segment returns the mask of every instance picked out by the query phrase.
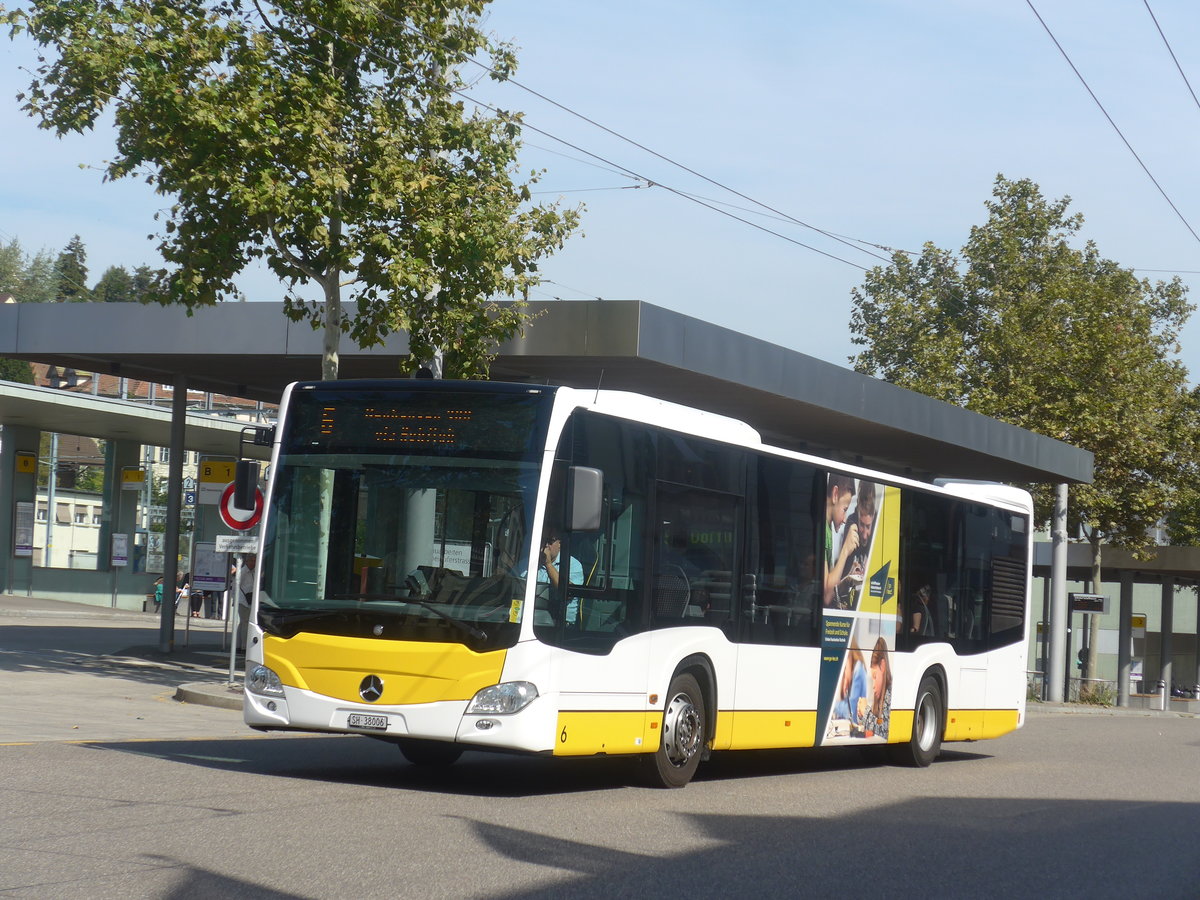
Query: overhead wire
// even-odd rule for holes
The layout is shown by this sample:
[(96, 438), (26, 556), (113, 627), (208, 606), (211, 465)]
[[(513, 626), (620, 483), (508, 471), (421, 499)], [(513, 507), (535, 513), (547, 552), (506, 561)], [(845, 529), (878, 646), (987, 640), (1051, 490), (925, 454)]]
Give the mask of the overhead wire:
[[(864, 266), (748, 220), (700, 200), (690, 197), (685, 193), (659, 181), (645, 176), (626, 166), (595, 153), (550, 132), (532, 125), (525, 121), (515, 119), (512, 115), (468, 94), (464, 90), (446, 85), (449, 92), (520, 127), (537, 133), (577, 152), (614, 167), (639, 180), (651, 183), (669, 192), (748, 226), (852, 267), (866, 271)], [(337, 35), (332, 30), (306, 20), (310, 26), (355, 48), (366, 54), (393, 65), (395, 61), (389, 59), (367, 46)], [(867, 253), (862, 248), (849, 244), (855, 251)], [(810, 225), (804, 226), (823, 234), (827, 233)], [(393, 19), (398, 24), (413, 31), (407, 24)], [(843, 244), (849, 242), (834, 238)], [(752, 198), (746, 198), (756, 203)]]
[[(869, 252), (844, 238), (773, 207), (718, 181), (643, 144), (548, 96), (468, 55), (466, 60), (498, 78), (504, 83), (510, 84), (604, 132), (737, 197), (771, 212), (791, 223), (816, 232), (860, 252)], [(383, 11), (378, 12), (381, 17), (428, 40), (429, 36), (422, 33), (411, 23), (394, 17)], [(554, 140), (558, 138), (543, 131), (538, 132)], [(466, 97), (474, 103), (481, 103), (473, 98)], [(823, 254), (835, 259), (841, 259), (830, 254)], [(875, 246), (874, 242), (860, 241)], [(492, 109), (485, 104), (481, 104), (483, 108)], [(805, 247), (809, 245), (796, 242)]]
[(554, 190), (530, 191), (531, 196), (550, 195), (555, 195), (595, 192), (644, 189), (654, 186), (650, 184), (633, 184), (629, 185), (622, 185), (602, 187), (582, 188), (569, 188)]
[[(546, 284), (550, 284), (559, 286), (573, 292), (578, 295), (590, 297), (603, 302), (604, 298), (589, 292), (570, 286), (558, 281), (550, 279), (543, 279), (541, 283)], [(560, 300), (564, 298), (555, 296), (553, 299)]]
[(1200, 237), (1161, 185), (1113, 119), (1040, 14), (1031, 0), (1025, 1), (1072, 70), (1116, 133), (1173, 211), (1198, 243), (1200, 243)]
[(529, 147), (585, 165), (620, 176), (631, 177), (616, 169), (605, 166), (540, 145), (525, 141), (522, 146)]
[(1145, 6), (1156, 28), (1191, 96), (1195, 104), (1200, 108), (1200, 102), (1187, 77), (1175, 53), (1149, 3), (1148, 0), (1143, 0)]

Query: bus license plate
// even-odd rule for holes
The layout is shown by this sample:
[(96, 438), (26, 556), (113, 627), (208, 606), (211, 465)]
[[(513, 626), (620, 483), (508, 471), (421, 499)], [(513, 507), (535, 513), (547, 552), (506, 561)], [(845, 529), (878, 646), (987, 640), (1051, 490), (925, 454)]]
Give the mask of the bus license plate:
[(370, 730), (386, 731), (388, 726), (388, 720), (386, 716), (378, 715), (356, 714), (348, 714), (348, 727)]

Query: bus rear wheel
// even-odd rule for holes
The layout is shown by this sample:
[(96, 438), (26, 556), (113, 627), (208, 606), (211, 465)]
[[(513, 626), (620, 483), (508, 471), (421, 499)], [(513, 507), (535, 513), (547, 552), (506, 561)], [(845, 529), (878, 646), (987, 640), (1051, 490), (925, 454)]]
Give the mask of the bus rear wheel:
[(694, 676), (686, 672), (674, 677), (669, 688), (662, 721), (659, 748), (655, 753), (644, 756), (640, 761), (644, 781), (651, 787), (676, 788), (685, 786), (693, 777), (698, 767), (705, 741), (705, 711), (703, 695)]
[(407, 738), (402, 738), (397, 741), (400, 752), (408, 762), (416, 766), (437, 767), (451, 766), (464, 753), (462, 748), (453, 744), (435, 741), (430, 741)]
[(907, 743), (889, 745), (888, 749), (893, 763), (914, 767), (928, 767), (940, 753), (944, 718), (944, 706), (940, 684), (935, 677), (927, 675), (921, 681), (914, 709), (912, 735)]

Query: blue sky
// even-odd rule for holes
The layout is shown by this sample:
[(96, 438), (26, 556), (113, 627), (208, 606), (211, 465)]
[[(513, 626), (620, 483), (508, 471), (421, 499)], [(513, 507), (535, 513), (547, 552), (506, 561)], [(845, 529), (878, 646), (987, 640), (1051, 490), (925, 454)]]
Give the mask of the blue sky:
[[(829, 233), (915, 251), (926, 241), (957, 250), (983, 215), (995, 175), (1033, 178), (1050, 198), (1069, 195), (1101, 253), (1154, 279), (1175, 271), (1200, 288), (1200, 243), (1172, 211), (1081, 85), (1026, 3), (988, 0), (881, 0), (836, 4), (805, 1), (560, 3), (546, 0), (494, 0), (486, 27), (521, 47), (518, 81), (672, 160)], [(525, 165), (547, 171), (537, 189), (586, 206), (581, 233), (542, 267), (548, 283), (534, 297), (642, 299), (843, 365), (850, 354), (850, 291), (879, 260), (812, 231), (751, 212), (730, 211), (843, 260), (839, 261), (717, 214), (659, 187), (646, 187), (555, 138), (677, 190), (752, 209), (752, 205), (510, 85), (484, 83), (475, 92), (480, 99), (525, 112), (527, 123), (554, 136), (526, 132)], [(20, 113), (13, 95), (27, 83), (28, 45), (0, 41), (0, 159), (9, 175), (0, 186), (0, 241), (18, 237), (26, 250), (58, 250), (77, 232), (85, 241), (93, 281), (109, 265), (155, 264), (153, 213), (167, 203), (136, 182), (103, 184), (94, 167), (112, 151), (111, 132), (58, 140)], [(1200, 113), (1143, 3), (1132, 0), (1034, 0), (1035, 6), (1129, 141), (1192, 227), (1200, 233)], [(1200, 92), (1200, 6), (1187, 0), (1150, 0), (1151, 7), (1194, 88)], [(279, 299), (279, 286), (263, 273), (250, 273), (242, 282), (249, 299)], [(1198, 313), (1184, 335), (1183, 359), (1200, 379), (1200, 317)]]

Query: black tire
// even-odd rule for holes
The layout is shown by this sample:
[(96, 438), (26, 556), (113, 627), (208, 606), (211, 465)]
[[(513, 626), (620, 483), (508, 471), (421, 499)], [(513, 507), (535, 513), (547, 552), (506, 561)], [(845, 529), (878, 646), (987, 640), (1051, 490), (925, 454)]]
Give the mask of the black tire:
[(646, 755), (639, 760), (643, 780), (649, 786), (659, 788), (677, 788), (685, 786), (693, 777), (698, 767), (705, 744), (706, 716), (703, 695), (695, 677), (686, 672), (675, 676), (669, 687), (661, 728), (660, 745), (655, 753)]
[(408, 762), (416, 766), (437, 767), (447, 767), (457, 761), (464, 751), (457, 745), (443, 742), (404, 738), (396, 741), (401, 753)]
[(912, 736), (908, 742), (888, 746), (889, 755), (895, 764), (913, 767), (928, 767), (940, 753), (945, 717), (945, 708), (940, 683), (935, 677), (927, 675), (921, 681), (914, 708)]

